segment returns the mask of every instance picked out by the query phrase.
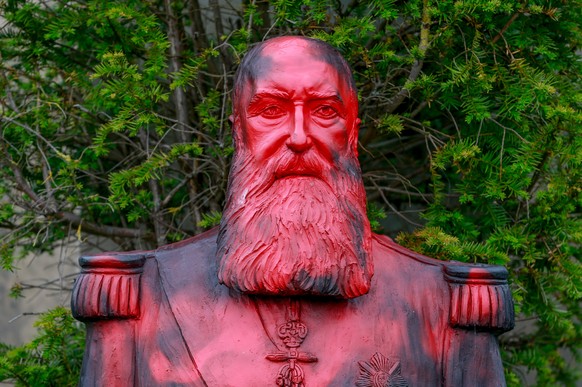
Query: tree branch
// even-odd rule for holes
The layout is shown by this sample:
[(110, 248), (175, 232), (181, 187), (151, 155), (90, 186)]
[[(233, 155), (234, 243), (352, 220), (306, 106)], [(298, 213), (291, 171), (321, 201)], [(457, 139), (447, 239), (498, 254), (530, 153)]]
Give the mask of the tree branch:
[(384, 202), (394, 213), (405, 221), (417, 227), (422, 227), (422, 224), (415, 222), (404, 215), (393, 206), (384, 194), (384, 193), (380, 187), (373, 181), (372, 182), (372, 183), (380, 195)]
[(423, 7), (422, 20), (420, 32), (420, 40), (418, 48), (420, 58), (415, 61), (411, 69), (407, 80), (405, 84), (399, 92), (395, 96), (391, 98), (390, 102), (387, 107), (387, 113), (389, 114), (396, 110), (396, 109), (404, 100), (409, 94), (406, 83), (414, 82), (420, 74), (423, 64), (423, 59), (429, 46), (429, 40), (430, 24), (431, 22), (428, 7), (428, 0), (423, 0)]
[(497, 35), (493, 38), (491, 42), (494, 44), (495, 43), (502, 37), (505, 32), (517, 18), (519, 16), (520, 12), (515, 12), (517, 13), (513, 14), (506, 24), (504, 25)]
[[(167, 13), (168, 31), (168, 37), (170, 44), (170, 55), (169, 57), (170, 71), (176, 73), (180, 71), (182, 67), (180, 56), (182, 52), (182, 44), (180, 38), (178, 20), (173, 9), (171, 0), (164, 0), (164, 5)], [(188, 106), (186, 94), (183, 87), (178, 87), (173, 91), (173, 95), (176, 111), (176, 120), (178, 121), (179, 125), (181, 141), (184, 143), (189, 143), (191, 139), (188, 133), (185, 129), (188, 123)]]
[(138, 229), (131, 229), (112, 226), (105, 226), (83, 221), (81, 216), (68, 212), (58, 212), (53, 215), (59, 219), (69, 222), (72, 226), (76, 228), (80, 227), (84, 231), (91, 234), (110, 237), (139, 238), (145, 238), (149, 235), (144, 230)]
[(11, 157), (3, 146), (1, 148), (4, 158), (3, 156), (4, 161), (0, 161), (0, 163), (6, 165), (12, 172), (16, 183), (18, 188), (24, 193), (34, 202), (34, 206), (39, 205), (42, 201), (38, 195), (34, 191), (31, 186), (27, 183), (20, 169)]
[(208, 47), (204, 24), (202, 20), (201, 11), (200, 5), (198, 0), (191, 0), (189, 4), (189, 15), (192, 22), (191, 31), (194, 43), (195, 52), (201, 52)]
[(121, 228), (112, 226), (104, 226), (84, 221), (80, 216), (66, 211), (59, 211), (55, 208), (50, 208), (49, 203), (34, 192), (33, 188), (29, 184), (24, 177), (20, 169), (5, 149), (0, 147), (3, 154), (2, 164), (8, 166), (13, 174), (14, 180), (19, 190), (29, 196), (33, 203), (33, 210), (36, 208), (40, 209), (39, 213), (47, 217), (53, 216), (59, 219), (69, 222), (70, 225), (76, 228), (80, 226), (87, 232), (92, 234), (111, 237), (142, 238), (148, 237), (145, 231), (138, 229)]

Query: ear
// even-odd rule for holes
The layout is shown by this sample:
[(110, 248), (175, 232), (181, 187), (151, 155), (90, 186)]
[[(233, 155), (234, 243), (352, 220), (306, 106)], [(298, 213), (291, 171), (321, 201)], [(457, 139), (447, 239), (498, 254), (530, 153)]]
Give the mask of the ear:
[(362, 119), (356, 118), (352, 127), (348, 135), (349, 146), (356, 157), (358, 156), (358, 141), (359, 127)]
[(231, 115), (228, 117), (229, 125), (230, 130), (234, 137), (235, 118), (235, 116), (234, 115)]
[(242, 145), (242, 135), (241, 124), (239, 115), (234, 115), (234, 114), (229, 116), (229, 119), (233, 141), (234, 147), (235, 145), (235, 150), (238, 150)]

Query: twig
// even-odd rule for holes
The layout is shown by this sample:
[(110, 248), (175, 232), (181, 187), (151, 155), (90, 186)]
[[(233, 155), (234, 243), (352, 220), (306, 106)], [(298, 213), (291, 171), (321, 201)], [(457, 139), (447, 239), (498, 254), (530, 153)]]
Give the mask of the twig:
[(411, 220), (407, 217), (405, 216), (392, 205), (388, 200), (381, 189), (373, 180), (372, 183), (375, 187), (382, 198), (383, 200), (396, 215), (400, 217), (407, 222), (417, 227), (422, 227), (422, 225)]
[(521, 12), (515, 12), (517, 13), (513, 14), (506, 24), (504, 25), (497, 35), (493, 38), (491, 42), (494, 44), (495, 43), (502, 37), (504, 33), (511, 25), (517, 18)]

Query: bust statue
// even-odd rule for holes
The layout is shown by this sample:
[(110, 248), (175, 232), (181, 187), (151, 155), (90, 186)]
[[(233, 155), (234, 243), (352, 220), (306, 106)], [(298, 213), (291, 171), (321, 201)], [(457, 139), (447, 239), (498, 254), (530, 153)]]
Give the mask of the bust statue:
[(80, 258), (82, 271), (76, 282), (72, 298), (73, 316), (87, 324), (87, 342), (80, 385), (89, 386), (498, 386), (505, 385), (497, 335), (514, 327), (514, 311), (504, 267), (437, 261), (400, 247), (387, 237), (372, 233), (366, 214), (366, 199), (357, 157), (358, 107), (357, 95), (349, 67), (339, 53), (322, 41), (301, 37), (279, 37), (256, 45), (244, 58), (235, 76), (232, 117), (235, 151), (221, 226), (193, 238), (152, 251), (104, 254)]

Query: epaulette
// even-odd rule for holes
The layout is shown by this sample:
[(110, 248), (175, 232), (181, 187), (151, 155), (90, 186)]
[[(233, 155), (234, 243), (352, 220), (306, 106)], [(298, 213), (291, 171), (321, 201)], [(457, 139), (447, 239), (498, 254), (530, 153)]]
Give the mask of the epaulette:
[(80, 257), (79, 262), (82, 270), (75, 282), (72, 295), (71, 304), (73, 316), (80, 321), (94, 320), (139, 318), (139, 286), (141, 275), (146, 258), (144, 254), (133, 254), (116, 254)]
[(510, 330), (514, 327), (514, 308), (511, 293), (507, 282), (508, 272), (504, 267), (488, 265), (476, 265), (451, 263), (443, 266), (446, 280), (449, 284), (451, 297), (449, 319), (451, 326), (458, 328), (502, 332)]

